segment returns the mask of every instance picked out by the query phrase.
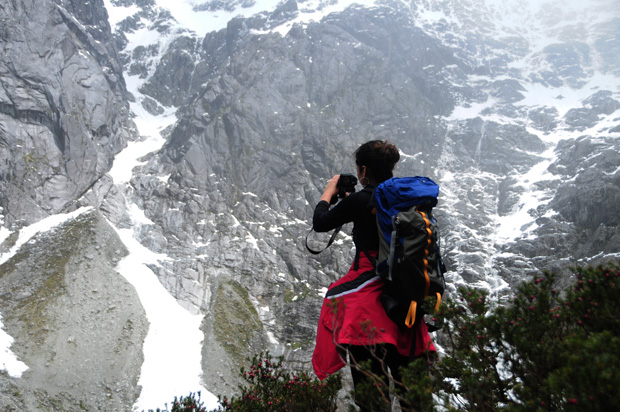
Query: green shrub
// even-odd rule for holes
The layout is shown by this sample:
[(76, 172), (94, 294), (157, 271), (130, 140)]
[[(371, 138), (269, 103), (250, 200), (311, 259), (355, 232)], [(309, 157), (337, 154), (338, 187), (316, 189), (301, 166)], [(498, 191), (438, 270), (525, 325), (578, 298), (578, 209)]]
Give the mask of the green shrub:
[[(201, 400), (201, 393), (197, 391), (197, 398), (196, 394), (192, 393), (188, 396), (179, 398), (175, 397), (170, 412), (207, 412), (203, 402)], [(168, 412), (167, 405), (165, 410), (157, 409), (156, 412)], [(150, 409), (149, 412), (153, 412)]]
[(500, 306), (490, 300), (486, 292), (469, 288), (460, 289), (458, 298), (447, 302), (440, 316), (447, 343), (443, 343), (446, 354), (429, 366), (426, 360), (415, 361), (403, 374), (404, 385), (397, 385), (399, 396), (414, 405), (419, 405), (418, 410), (429, 410), (427, 394), (435, 393), (435, 402), (450, 410), (491, 411), (591, 411), (614, 410), (620, 403), (620, 392), (615, 389), (620, 385), (620, 296), (620, 271), (617, 265), (576, 270), (577, 280), (571, 289), (560, 293), (553, 287), (555, 276), (547, 273), (521, 285), (509, 304)]
[(301, 411), (332, 412), (336, 410), (336, 396), (341, 386), (340, 375), (334, 375), (323, 381), (310, 377), (306, 372), (293, 373), (286, 371), (282, 368), (282, 359), (273, 360), (268, 352), (253, 357), (249, 370), (241, 369), (241, 375), (248, 385), (239, 386), (240, 394), (229, 399), (225, 397), (218, 397), (221, 405), (218, 411), (253, 412), (280, 411), (284, 412)]
[[(489, 298), (487, 292), (470, 288), (461, 288), (457, 297), (447, 301), (435, 321), (442, 325), (442, 345), (445, 352), (436, 362), (422, 356), (401, 371), (402, 382), (392, 382), (392, 391), (400, 400), (403, 410), (430, 411), (439, 406), (446, 411), (578, 411), (582, 412), (615, 410), (620, 403), (620, 309), (620, 266), (612, 265), (576, 270), (576, 281), (569, 290), (559, 291), (554, 288), (555, 276), (548, 272), (520, 285), (511, 301), (501, 305)], [(282, 359), (275, 362), (268, 353), (254, 356), (250, 369), (240, 371), (247, 385), (239, 387), (240, 394), (230, 399), (220, 397), (220, 411), (250, 412), (277, 411), (336, 411), (336, 394), (341, 386), (340, 375), (333, 375), (321, 383), (302, 372), (295, 374), (282, 370)], [(375, 382), (384, 396), (376, 396), (378, 388), (358, 387), (358, 395), (369, 394), (367, 406), (378, 409), (386, 406), (389, 392), (378, 376)], [(179, 408), (172, 411), (205, 412), (200, 403), (191, 396), (175, 403)]]

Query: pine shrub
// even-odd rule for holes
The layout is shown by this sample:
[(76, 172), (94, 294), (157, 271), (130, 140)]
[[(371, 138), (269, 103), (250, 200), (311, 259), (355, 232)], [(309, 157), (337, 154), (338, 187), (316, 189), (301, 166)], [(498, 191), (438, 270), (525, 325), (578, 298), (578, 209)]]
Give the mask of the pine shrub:
[(490, 411), (590, 411), (615, 410), (620, 403), (620, 392), (616, 390), (620, 384), (620, 320), (617, 316), (620, 312), (620, 268), (614, 264), (604, 267), (576, 269), (576, 283), (569, 289), (561, 293), (554, 288), (555, 275), (546, 273), (522, 284), (509, 304), (500, 306), (490, 300), (486, 292), (469, 288), (460, 289), (458, 298), (448, 302), (439, 316), (447, 342), (445, 355), (430, 365), (426, 359), (416, 360), (403, 374), (404, 385), (397, 385), (399, 396), (422, 411), (431, 410), (428, 403), (430, 392), (435, 395), (434, 402), (449, 410)]

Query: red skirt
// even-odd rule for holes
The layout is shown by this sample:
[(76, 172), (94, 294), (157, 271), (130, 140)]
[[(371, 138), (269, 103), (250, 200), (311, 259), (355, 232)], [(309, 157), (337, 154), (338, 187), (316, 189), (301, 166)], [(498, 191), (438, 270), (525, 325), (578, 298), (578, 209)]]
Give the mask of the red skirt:
[(354, 345), (367, 346), (377, 344), (393, 344), (401, 355), (409, 357), (414, 349), (414, 356), (422, 355), (427, 351), (436, 351), (427, 329), (425, 322), (417, 322), (412, 329), (397, 326), (387, 315), (380, 301), (383, 282), (381, 278), (376, 275), (374, 267), (364, 254), (360, 254), (358, 269), (352, 265), (348, 273), (330, 286), (323, 303), (317, 329), (316, 344), (312, 360), (314, 370), (318, 378), (322, 380), (341, 369), (346, 363), (341, 348), (345, 345)]

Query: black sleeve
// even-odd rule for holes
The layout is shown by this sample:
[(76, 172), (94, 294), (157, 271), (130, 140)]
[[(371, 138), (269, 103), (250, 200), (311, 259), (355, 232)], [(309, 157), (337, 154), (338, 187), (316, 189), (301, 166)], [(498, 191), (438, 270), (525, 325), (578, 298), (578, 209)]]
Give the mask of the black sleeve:
[(316, 232), (326, 232), (347, 223), (353, 222), (368, 212), (368, 206), (369, 196), (362, 192), (356, 192), (339, 201), (331, 210), (327, 201), (320, 201), (315, 208), (313, 216), (313, 227)]

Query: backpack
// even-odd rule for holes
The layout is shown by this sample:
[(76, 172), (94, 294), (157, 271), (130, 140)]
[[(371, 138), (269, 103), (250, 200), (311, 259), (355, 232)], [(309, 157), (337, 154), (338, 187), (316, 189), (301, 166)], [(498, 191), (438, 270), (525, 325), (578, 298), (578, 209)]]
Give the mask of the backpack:
[[(423, 317), (424, 311), (420, 308), (427, 295), (436, 299), (435, 311), (438, 310), (445, 287), (444, 274), (446, 270), (440, 254), (439, 230), (436, 221), (432, 215), (432, 209), (437, 203), (439, 186), (428, 177), (415, 176), (392, 178), (376, 186), (372, 201), (375, 209), (380, 241), (378, 255), (376, 261), (376, 271), (384, 280), (384, 286), (380, 299), (389, 317), (399, 325), (405, 325), (410, 328)], [(429, 325), (429, 332), (438, 329)]]

